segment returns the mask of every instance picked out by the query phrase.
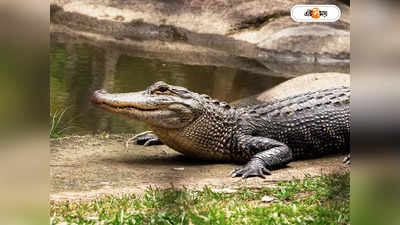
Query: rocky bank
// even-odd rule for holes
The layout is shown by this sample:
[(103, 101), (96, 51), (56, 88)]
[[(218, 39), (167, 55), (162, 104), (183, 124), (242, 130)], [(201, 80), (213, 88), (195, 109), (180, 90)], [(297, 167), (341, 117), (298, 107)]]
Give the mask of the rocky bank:
[(271, 0), (267, 1), (257, 0), (237, 0), (233, 1), (223, 0), (182, 0), (164, 1), (152, 0), (146, 1), (130, 0), (50, 0), (51, 24), (50, 29), (52, 38), (65, 39), (78, 39), (82, 41), (96, 42), (101, 47), (112, 47), (121, 49), (130, 55), (139, 55), (143, 57), (153, 57), (168, 61), (180, 62), (186, 64), (223, 66), (243, 69), (262, 74), (282, 76), (295, 76), (301, 74), (316, 72), (349, 72), (350, 54), (350, 7), (338, 1), (329, 0), (313, 1), (312, 3), (338, 5), (342, 12), (341, 19), (334, 23), (298, 23), (293, 21), (290, 16), (290, 8), (297, 4), (309, 4), (309, 1), (299, 0)]

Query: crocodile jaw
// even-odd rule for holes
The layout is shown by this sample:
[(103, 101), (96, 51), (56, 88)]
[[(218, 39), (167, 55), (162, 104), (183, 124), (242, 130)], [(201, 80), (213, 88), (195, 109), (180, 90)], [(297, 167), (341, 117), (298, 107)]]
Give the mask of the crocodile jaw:
[(145, 91), (126, 93), (119, 93), (113, 94), (109, 93), (104, 90), (98, 90), (93, 93), (91, 99), (92, 103), (101, 108), (107, 111), (123, 115), (133, 119), (142, 121), (151, 126), (167, 128), (175, 128), (185, 126), (187, 122), (192, 119), (192, 114), (190, 110), (179, 104), (170, 102), (165, 99), (151, 96)]

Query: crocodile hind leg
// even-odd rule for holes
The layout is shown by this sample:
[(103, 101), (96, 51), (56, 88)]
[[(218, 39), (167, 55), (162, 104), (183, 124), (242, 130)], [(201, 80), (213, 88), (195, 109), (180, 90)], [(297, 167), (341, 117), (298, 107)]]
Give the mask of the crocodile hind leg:
[(249, 151), (252, 153), (257, 153), (252, 156), (250, 160), (243, 168), (239, 168), (235, 169), (232, 173), (232, 177), (241, 177), (245, 178), (254, 176), (264, 178), (264, 174), (270, 175), (272, 173), (268, 170), (271, 168), (284, 165), (288, 163), (292, 160), (292, 153), (288, 146), (285, 144), (270, 138), (253, 136), (249, 136), (245, 135), (239, 139), (239, 147), (241, 151)]
[(131, 138), (130, 138), (125, 142), (125, 146), (128, 147), (129, 142), (133, 141), (136, 145), (142, 145), (146, 146), (157, 145), (163, 145), (163, 144), (159, 138), (151, 131), (146, 131), (141, 133), (140, 133)]

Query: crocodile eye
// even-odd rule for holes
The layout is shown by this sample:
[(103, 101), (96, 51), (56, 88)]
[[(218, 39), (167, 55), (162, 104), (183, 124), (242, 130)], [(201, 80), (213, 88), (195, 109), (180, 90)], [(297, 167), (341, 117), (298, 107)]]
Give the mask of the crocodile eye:
[(159, 92), (164, 92), (168, 91), (168, 87), (164, 86), (160, 86), (157, 90)]

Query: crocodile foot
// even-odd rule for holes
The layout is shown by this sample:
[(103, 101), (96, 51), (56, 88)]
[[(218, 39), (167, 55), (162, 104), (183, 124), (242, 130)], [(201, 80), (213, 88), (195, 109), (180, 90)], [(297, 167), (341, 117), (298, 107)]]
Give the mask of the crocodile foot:
[(232, 177), (243, 177), (241, 178), (256, 177), (265, 178), (264, 174), (269, 175), (271, 175), (271, 173), (268, 169), (263, 166), (259, 165), (255, 165), (249, 164), (242, 168), (237, 168), (232, 171), (231, 174)]
[(140, 133), (131, 138), (130, 138), (125, 142), (125, 146), (128, 147), (129, 142), (133, 141), (136, 145), (150, 146), (155, 145), (161, 145), (163, 144), (159, 138), (151, 131), (147, 131)]

